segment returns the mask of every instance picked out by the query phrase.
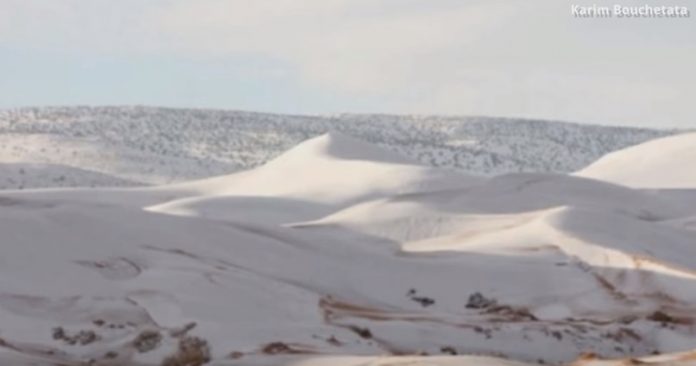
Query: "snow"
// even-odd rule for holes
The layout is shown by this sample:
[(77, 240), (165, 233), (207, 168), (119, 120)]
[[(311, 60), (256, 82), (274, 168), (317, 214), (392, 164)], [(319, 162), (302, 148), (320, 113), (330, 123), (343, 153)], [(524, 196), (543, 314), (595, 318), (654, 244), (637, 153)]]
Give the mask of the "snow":
[(0, 163), (0, 190), (9, 189), (56, 188), (65, 187), (95, 187), (110, 186), (115, 187), (142, 186), (142, 183), (130, 181), (100, 173), (58, 164), (48, 164), (4, 163)]
[[(581, 365), (624, 364), (632, 356), (654, 364), (689, 365), (696, 342), (694, 319), (696, 299), (696, 232), (691, 225), (696, 214), (696, 196), (688, 190), (675, 192), (671, 180), (647, 190), (574, 175), (529, 173), (479, 177), (453, 170), (423, 166), (392, 151), (337, 132), (311, 138), (257, 168), (215, 177), (148, 187), (7, 190), (0, 194), (0, 364), (25, 365), (159, 365), (195, 336), (207, 344), (189, 352), (208, 353), (214, 365), (454, 365), (465, 364), (509, 366), (544, 363)], [(155, 334), (151, 349), (143, 347), (141, 338)], [(601, 361), (582, 356), (589, 353), (614, 361)], [(687, 171), (695, 161), (680, 160)], [(486, 300), (473, 304), (471, 296)]]
[(395, 154), (338, 133), (331, 133), (308, 140), (259, 168), (235, 174), (175, 185), (180, 188), (201, 192), (198, 196), (185, 198), (150, 207), (149, 210), (222, 219), (249, 220), (257, 217), (262, 221), (270, 220), (277, 224), (316, 219), (352, 204), (395, 194), (466, 187), (481, 180), (477, 177), (420, 166)]
[[(346, 114), (327, 116), (303, 116), (233, 111), (139, 107), (46, 107), (0, 110), (0, 163), (58, 164), (100, 173), (127, 181), (156, 185), (187, 181), (228, 174), (262, 165), (305, 140), (331, 132), (338, 132), (381, 147), (426, 165), (460, 171), (477, 175), (493, 175), (515, 172), (567, 173), (580, 169), (606, 153), (658, 137), (675, 134), (671, 131), (589, 125), (534, 120), (457, 116), (410, 116)], [(58, 186), (50, 180), (32, 179), (32, 187), (91, 186), (94, 180), (67, 182)], [(0, 187), (19, 189), (19, 182), (4, 181), (0, 175)], [(98, 186), (115, 186), (117, 182), (101, 181)], [(348, 154), (359, 153), (363, 145)]]
[[(360, 366), (364, 365), (379, 366), (410, 366), (414, 365), (425, 366), (463, 366), (467, 365), (486, 366), (525, 366), (536, 365), (540, 363), (523, 363), (496, 358), (471, 356), (443, 356), (421, 357), (412, 356), (400, 357), (335, 357), (318, 357), (302, 360), (288, 360), (287, 364), (293, 366)], [(572, 363), (572, 366), (618, 366), (647, 364), (654, 366), (687, 366), (694, 365), (694, 355), (689, 353), (664, 356), (658, 356), (617, 360), (613, 361), (604, 361), (588, 355), (577, 361)], [(248, 365), (272, 365), (259, 362), (252, 362)]]
[(604, 180), (637, 188), (690, 189), (696, 188), (696, 169), (692, 169), (693, 163), (696, 159), (696, 133), (685, 133), (678, 135), (654, 140), (610, 154), (578, 172), (577, 175), (592, 178)]

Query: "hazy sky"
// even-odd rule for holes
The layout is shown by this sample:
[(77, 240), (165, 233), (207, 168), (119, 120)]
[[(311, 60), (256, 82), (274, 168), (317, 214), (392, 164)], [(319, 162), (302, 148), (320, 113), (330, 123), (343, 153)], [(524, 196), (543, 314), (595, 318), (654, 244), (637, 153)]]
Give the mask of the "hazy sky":
[[(36, 105), (112, 105), (137, 104), (188, 107), (208, 107), (295, 113), (365, 112), (517, 116), (626, 125), (696, 128), (696, 0), (631, 1), (499, 0), (0, 0), (0, 108)], [(571, 4), (586, 4), (631, 5), (651, 4), (688, 6), (693, 16), (683, 19), (577, 19), (571, 15)]]

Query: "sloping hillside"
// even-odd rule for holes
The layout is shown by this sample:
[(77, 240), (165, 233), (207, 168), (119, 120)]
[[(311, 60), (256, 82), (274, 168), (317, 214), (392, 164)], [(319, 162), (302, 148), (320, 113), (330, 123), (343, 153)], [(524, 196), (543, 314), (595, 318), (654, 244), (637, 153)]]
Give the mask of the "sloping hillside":
[(490, 175), (517, 172), (571, 172), (583, 167), (609, 152), (672, 133), (668, 131), (587, 125), (547, 121), (477, 117), (366, 115), (303, 116), (215, 110), (195, 110), (140, 107), (57, 107), (53, 108), (29, 108), (0, 111), (0, 163), (16, 162), (65, 165), (101, 173), (127, 180), (149, 184), (163, 184), (226, 174), (261, 165), (304, 140), (330, 132), (339, 132), (382, 147), (430, 166), (454, 169), (477, 175)]
[(84, 170), (79, 168), (54, 164), (45, 164), (5, 163), (0, 163), (0, 190), (14, 189), (50, 188), (73, 187), (118, 187), (144, 185), (145, 184), (130, 181), (100, 173)]

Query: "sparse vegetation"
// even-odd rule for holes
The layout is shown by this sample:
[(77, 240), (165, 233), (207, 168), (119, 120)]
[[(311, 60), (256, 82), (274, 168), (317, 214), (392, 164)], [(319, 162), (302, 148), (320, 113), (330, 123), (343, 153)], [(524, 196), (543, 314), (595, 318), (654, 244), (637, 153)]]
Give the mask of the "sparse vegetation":
[(197, 337), (186, 336), (179, 340), (178, 347), (176, 353), (165, 358), (161, 364), (161, 366), (200, 366), (210, 361), (210, 348), (206, 340)]
[(290, 347), (286, 344), (282, 342), (273, 342), (266, 345), (262, 348), (262, 353), (272, 355), (277, 354), (285, 354), (292, 353)]
[(232, 359), (239, 359), (245, 356), (243, 352), (235, 351), (234, 351), (230, 353), (228, 357)]
[(441, 353), (451, 355), (456, 355), (459, 353), (453, 347), (449, 346), (445, 346), (440, 348)]
[(528, 309), (524, 308), (501, 304), (496, 299), (484, 297), (481, 293), (477, 292), (469, 296), (469, 298), (465, 307), (468, 309), (473, 309), (480, 310), (485, 314), (494, 314), (503, 318), (503, 320), (510, 321), (536, 321), (538, 320)]
[(158, 347), (162, 339), (162, 336), (159, 331), (153, 330), (144, 330), (138, 334), (138, 335), (131, 343), (135, 348), (138, 352), (143, 353), (148, 352)]
[(367, 328), (360, 327), (356, 326), (350, 326), (349, 329), (351, 330), (359, 336), (364, 339), (371, 339), (373, 336), (371, 331)]
[(435, 300), (429, 297), (424, 296), (420, 296), (417, 294), (417, 290), (413, 289), (410, 289), (407, 294), (408, 298), (424, 307), (427, 307), (435, 304)]
[(191, 330), (197, 326), (197, 322), (191, 322), (186, 324), (182, 327), (177, 329), (174, 329), (169, 332), (170, 336), (174, 338), (178, 338), (184, 336)]
[(487, 298), (480, 293), (476, 292), (469, 296), (468, 300), (465, 306), (468, 309), (485, 309), (497, 305), (497, 301), (495, 299), (491, 299)]
[(52, 338), (55, 340), (59, 340), (69, 345), (88, 345), (102, 338), (92, 330), (81, 330), (76, 333), (72, 335), (68, 334), (62, 327), (57, 327), (52, 329)]
[(518, 307), (514, 307), (507, 305), (497, 305), (486, 309), (485, 314), (494, 314), (502, 317), (502, 320), (509, 321), (536, 321), (539, 319), (528, 310), (529, 309)]
[(661, 323), (665, 325), (669, 323), (676, 323), (677, 321), (675, 318), (666, 313), (662, 311), (658, 310), (650, 314), (647, 318), (647, 319), (652, 321)]
[(336, 337), (332, 335), (332, 336), (327, 339), (327, 343), (328, 343), (334, 346), (339, 346), (342, 344)]

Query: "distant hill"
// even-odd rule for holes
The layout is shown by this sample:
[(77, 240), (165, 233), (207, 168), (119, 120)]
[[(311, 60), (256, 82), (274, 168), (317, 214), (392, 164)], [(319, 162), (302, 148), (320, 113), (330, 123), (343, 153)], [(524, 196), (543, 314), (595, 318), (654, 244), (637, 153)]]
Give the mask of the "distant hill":
[[(0, 163), (57, 164), (97, 172), (131, 182), (154, 184), (182, 181), (225, 174), (260, 165), (302, 141), (332, 131), (364, 140), (431, 166), (449, 168), (479, 175), (491, 175), (514, 172), (563, 173), (575, 171), (593, 162), (607, 153), (652, 139), (672, 134), (672, 131), (590, 125), (549, 121), (478, 117), (411, 116), (346, 114), (327, 116), (304, 116), (217, 110), (175, 109), (147, 107), (48, 107), (44, 108), (25, 108), (0, 111)], [(73, 182), (77, 185), (90, 185), (94, 182)]]

